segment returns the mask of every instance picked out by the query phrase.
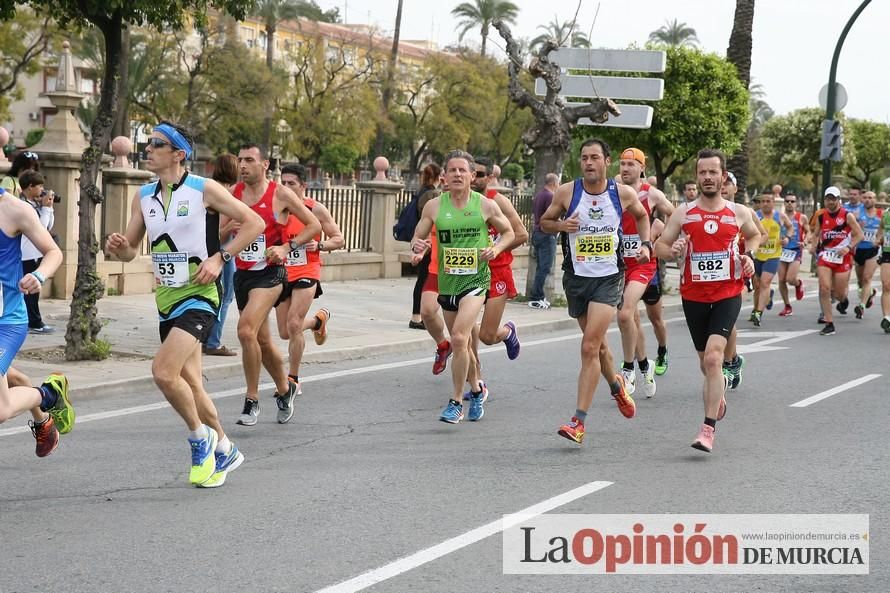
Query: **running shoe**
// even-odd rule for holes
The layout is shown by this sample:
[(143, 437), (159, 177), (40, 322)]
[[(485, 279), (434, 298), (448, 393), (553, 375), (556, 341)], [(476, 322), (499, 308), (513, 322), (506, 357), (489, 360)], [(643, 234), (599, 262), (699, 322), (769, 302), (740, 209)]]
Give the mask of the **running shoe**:
[(445, 347), (437, 346), (432, 372), (435, 375), (441, 374), (446, 368), (448, 359), (452, 354), (451, 342), (446, 340)]
[(728, 362), (724, 360), (722, 366), (722, 371), (725, 377), (729, 380), (730, 384), (731, 384), (734, 378), (734, 370), (731, 362)]
[[(481, 380), (480, 379), (480, 383), (482, 387), (483, 403), (488, 400), (489, 394), (489, 390), (485, 381)], [(470, 401), (473, 396), (472, 392), (468, 390), (468, 391), (464, 393), (463, 398), (464, 401)]]
[(289, 422), (294, 413), (293, 401), (299, 389), (299, 384), (288, 378), (288, 393), (285, 395), (274, 394), (278, 409), (277, 416), (278, 423), (283, 424)]
[(849, 306), (849, 299), (845, 298), (843, 301), (839, 301), (836, 306), (837, 311), (843, 315), (847, 315), (847, 310)]
[(508, 336), (503, 340), (506, 348), (508, 357), (510, 360), (514, 360), (519, 356), (520, 350), (520, 343), (515, 325), (513, 321), (508, 321), (505, 325), (509, 331)]
[(233, 442), (231, 444), (230, 452), (226, 453), (215, 451), (215, 470), (211, 477), (205, 482), (196, 485), (200, 488), (215, 488), (223, 485), (229, 472), (233, 471), (239, 467), (244, 460), (244, 456)]
[(657, 356), (655, 363), (655, 373), (657, 376), (661, 376), (665, 374), (668, 366), (668, 360), (667, 353)]
[(762, 312), (760, 311), (754, 311), (752, 314), (752, 318), (751, 320), (754, 326), (757, 327), (761, 327)]
[(243, 410), (236, 424), (247, 426), (252, 426), (256, 424), (258, 419), (259, 401), (249, 398), (245, 398)]
[(796, 300), (802, 300), (805, 295), (804, 288), (804, 284), (802, 279), (798, 279), (795, 289), (795, 294)]
[(53, 390), (57, 395), (57, 399), (54, 405), (46, 411), (53, 417), (55, 426), (60, 434), (67, 434), (72, 430), (75, 422), (75, 411), (68, 397), (69, 385), (67, 378), (62, 373), (53, 373), (48, 376), (42, 386)]
[(752, 312), (748, 319), (749, 322), (755, 322), (757, 312), (752, 310)]
[(543, 299), (539, 300), (528, 301), (528, 307), (535, 309), (549, 309), (550, 307), (549, 303), (546, 300)]
[(741, 355), (737, 355), (737, 360), (732, 369), (733, 375), (730, 387), (733, 390), (737, 389), (741, 382), (742, 378), (742, 373), (745, 362), (745, 358)]
[(462, 404), (454, 400), (449, 400), (449, 402), (443, 410), (440, 416), (440, 421), (452, 424), (458, 424), (464, 417)]
[(864, 310), (863, 305), (859, 304), (854, 307), (854, 312), (856, 319), (861, 319), (863, 318)]
[(189, 478), (190, 482), (195, 485), (201, 484), (209, 480), (215, 472), (215, 457), (214, 453), (218, 442), (218, 436), (215, 430), (205, 425), (203, 426), (207, 432), (207, 437), (196, 440), (188, 439), (191, 449), (192, 460)]
[(753, 292), (753, 286), (750, 277), (746, 277), (744, 280), (747, 291), (749, 293)]
[(652, 398), (656, 393), (657, 388), (655, 380), (655, 370), (651, 360), (646, 371), (643, 372), (644, 384), (644, 392), (647, 398)]
[(819, 324), (823, 324), (827, 323), (825, 320), (824, 315), (825, 314), (820, 312), (817, 322)]
[(326, 342), (327, 336), (326, 325), (331, 316), (331, 314), (329, 310), (325, 308), (321, 308), (315, 315), (315, 317), (318, 321), (318, 329), (313, 329), (314, 339), (317, 345), (322, 345)]
[(782, 310), (782, 311), (778, 313), (778, 316), (783, 317), (793, 316), (792, 308), (791, 306), (786, 304)]
[(820, 335), (834, 335), (836, 332), (833, 322), (827, 322), (820, 332)]
[(559, 435), (578, 444), (582, 444), (585, 432), (584, 423), (575, 417), (572, 417), (569, 423), (561, 426), (558, 431)]
[(485, 391), (484, 389), (483, 392), (477, 395), (471, 396), (468, 417), (468, 421), (479, 421), (484, 415)]
[(702, 424), (698, 436), (691, 446), (696, 449), (706, 452), (711, 452), (713, 448), (714, 436), (715, 428), (706, 424)]
[(881, 320), (880, 325), (884, 332), (890, 334), (890, 320), (886, 317), (885, 317)]
[(873, 288), (871, 293), (866, 302), (865, 307), (866, 308), (870, 308), (872, 307), (874, 302), (874, 298), (876, 295), (877, 290)]
[(634, 369), (627, 369), (623, 367), (621, 369), (621, 376), (623, 377), (624, 381), (625, 388), (628, 395), (633, 395), (635, 392), (635, 383), (636, 373)]
[(774, 302), (773, 301), (774, 293), (774, 289), (770, 288), (769, 300), (767, 304), (766, 305), (766, 309), (770, 311), (773, 307)]
[(720, 405), (718, 411), (717, 419), (718, 421), (723, 419), (726, 413), (726, 402), (725, 395), (728, 388), (730, 384), (730, 379), (724, 373), (723, 377), (724, 381), (724, 392), (721, 398)]
[(633, 418), (635, 414), (635, 403), (631, 396), (628, 394), (625, 382), (621, 373), (618, 373), (615, 378), (620, 385), (620, 390), (618, 394), (612, 394), (612, 396), (615, 400), (619, 410), (624, 417), (629, 418)]
[(35, 452), (38, 457), (45, 457), (51, 454), (57, 448), (59, 440), (59, 432), (56, 427), (52, 416), (50, 414), (42, 423), (36, 423), (32, 420), (29, 421), (29, 426), (33, 435), (36, 440), (36, 448)]

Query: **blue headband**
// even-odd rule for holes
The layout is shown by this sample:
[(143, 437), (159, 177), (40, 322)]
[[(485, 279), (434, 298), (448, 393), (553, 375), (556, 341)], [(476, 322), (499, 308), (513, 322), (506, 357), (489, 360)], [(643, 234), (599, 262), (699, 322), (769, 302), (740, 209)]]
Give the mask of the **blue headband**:
[(186, 154), (186, 160), (190, 159), (192, 154), (192, 147), (182, 134), (170, 125), (162, 123), (154, 127), (154, 131), (161, 133), (166, 136), (177, 150), (183, 150)]

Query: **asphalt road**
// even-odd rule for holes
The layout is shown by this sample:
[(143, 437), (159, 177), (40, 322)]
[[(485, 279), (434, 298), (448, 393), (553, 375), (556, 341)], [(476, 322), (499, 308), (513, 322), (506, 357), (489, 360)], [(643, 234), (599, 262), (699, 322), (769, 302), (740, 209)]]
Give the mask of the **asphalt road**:
[[(806, 592), (888, 591), (888, 420), (890, 410), (887, 363), (889, 337), (880, 330), (876, 308), (862, 321), (838, 315), (836, 336), (817, 336), (815, 300), (809, 296), (788, 320), (768, 312), (760, 329), (751, 329), (742, 310), (740, 345), (748, 360), (741, 388), (729, 394), (727, 418), (719, 424), (714, 452), (709, 455), (689, 448), (703, 418), (698, 363), (678, 308), (668, 309), (670, 366), (651, 401), (638, 394), (636, 418), (623, 419), (601, 383), (588, 419), (586, 442), (579, 448), (555, 434), (574, 411), (579, 342), (576, 331), (525, 340), (519, 360), (508, 361), (501, 346), (485, 350), (482, 363), (492, 392), (483, 421), (452, 426), (436, 421), (448, 396), (450, 377), (430, 375), (431, 350), (308, 368), (294, 421), (276, 425), (274, 403), (265, 397), (257, 427), (235, 426), (241, 403), (238, 381), (209, 382), (230, 435), (242, 449), (247, 459), (220, 490), (199, 490), (187, 484), (188, 452), (183, 426), (154, 390), (80, 403), (79, 423), (51, 457), (37, 460), (22, 417), (0, 427), (0, 543), (0, 592), (248, 591), (255, 592), (461, 592), (640, 591), (663, 592), (797, 591)], [(682, 575), (524, 576), (503, 574), (501, 533), (469, 538), (465, 535), (503, 517), (595, 481), (607, 485), (551, 510), (555, 513), (869, 513), (872, 569), (865, 576), (686, 576)], [(872, 374), (880, 375), (801, 408), (790, 405)], [(454, 538), (463, 543), (448, 551), (433, 547)], [(619, 351), (618, 335), (610, 333), (613, 351)]]

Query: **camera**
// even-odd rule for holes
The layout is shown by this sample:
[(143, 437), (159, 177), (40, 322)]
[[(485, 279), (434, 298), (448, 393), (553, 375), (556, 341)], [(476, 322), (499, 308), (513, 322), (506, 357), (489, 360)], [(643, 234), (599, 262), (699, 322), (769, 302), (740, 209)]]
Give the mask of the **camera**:
[(53, 196), (53, 202), (56, 204), (60, 203), (62, 200), (62, 196), (56, 193), (54, 193)]

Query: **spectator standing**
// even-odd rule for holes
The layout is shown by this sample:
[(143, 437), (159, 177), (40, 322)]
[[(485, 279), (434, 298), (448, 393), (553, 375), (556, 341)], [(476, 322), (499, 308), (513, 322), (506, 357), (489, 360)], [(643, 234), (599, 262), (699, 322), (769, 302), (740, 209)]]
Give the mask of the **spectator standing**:
[[(431, 258), (431, 251), (429, 249), (417, 265), (417, 277), (413, 293), (412, 315), (409, 324), (409, 328), (424, 330), (427, 329), (420, 315), (422, 290), (428, 276), (428, 270)], [(423, 206), (431, 199), (439, 194), (437, 187), (442, 169), (436, 163), (430, 163), (424, 167), (421, 173), (421, 187), (412, 199), (417, 200), (418, 215), (422, 214)]]
[[(237, 352), (220, 343), (228, 308), (234, 298), (234, 288), (233, 281), (235, 269), (234, 257), (225, 262), (220, 276), (223, 292), (218, 319), (202, 350), (204, 354), (216, 356), (236, 356)], [(234, 154), (225, 153), (218, 156), (213, 163), (212, 179), (229, 189), (238, 181), (238, 162)]]
[(20, 197), (20, 188), (19, 176), (24, 172), (30, 170), (39, 171), (39, 163), (38, 156), (35, 152), (27, 151), (17, 153), (8, 172), (0, 180), (0, 187), (17, 197)]
[(543, 214), (549, 207), (553, 198), (553, 194), (559, 185), (560, 177), (553, 173), (545, 175), (545, 185), (535, 196), (533, 202), (533, 226), (532, 243), (537, 264), (533, 284), (529, 293), (529, 308), (546, 309), (550, 308), (550, 304), (545, 297), (544, 286), (547, 277), (552, 271), (555, 258), (556, 246), (556, 234), (546, 233), (541, 229), (540, 220)]
[[(37, 171), (29, 169), (23, 172), (17, 181), (20, 187), (20, 197), (34, 209), (43, 227), (51, 232), (54, 222), (54, 213), (53, 206), (54, 196), (52, 192), (44, 189), (45, 181), (43, 175)], [(39, 307), (39, 291), (24, 295), (28, 319), (29, 334), (49, 334), (55, 331), (53, 327), (45, 324), (42, 319)], [(40, 266), (43, 256), (42, 252), (23, 234), (21, 242), (22, 275), (34, 272)]]

